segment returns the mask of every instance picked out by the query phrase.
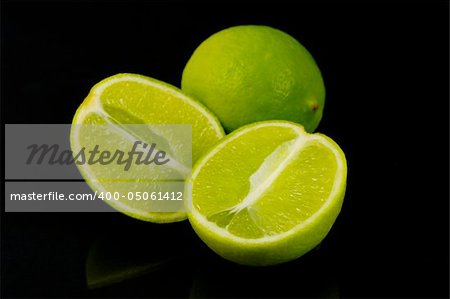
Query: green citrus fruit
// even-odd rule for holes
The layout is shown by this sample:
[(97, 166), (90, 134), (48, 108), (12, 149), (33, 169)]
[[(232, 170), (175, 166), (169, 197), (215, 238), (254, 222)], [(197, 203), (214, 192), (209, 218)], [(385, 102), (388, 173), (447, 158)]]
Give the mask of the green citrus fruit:
[(241, 264), (254, 265), (266, 265), (282, 263), (299, 257), (318, 245), (330, 230), (341, 209), (345, 192), (347, 169), (345, 157), (338, 145), (329, 138), (321, 134), (310, 134), (305, 132), (302, 126), (291, 122), (279, 121), (264, 121), (242, 127), (224, 138), (194, 165), (188, 188), (188, 217), (195, 231), (206, 244), (222, 257)]
[(247, 25), (228, 28), (213, 35), (204, 41), (195, 51), (188, 62), (183, 72), (182, 81), (182, 90), (191, 95), (206, 105), (210, 110), (216, 114), (226, 130), (231, 131), (236, 129), (243, 125), (262, 120), (287, 120), (302, 124), (308, 132), (314, 131), (321, 120), (325, 98), (325, 90), (323, 80), (319, 69), (310, 53), (295, 39), (282, 31), (266, 26)]
[[(183, 179), (190, 174), (190, 163), (195, 161), (224, 136), (223, 130), (215, 116), (203, 106), (184, 94), (175, 87), (148, 77), (132, 74), (119, 74), (108, 78), (95, 85), (77, 111), (74, 117), (71, 130), (71, 145), (73, 153), (79, 153), (82, 148), (92, 149), (97, 145), (112, 152), (120, 150), (126, 154), (136, 140), (151, 144), (158, 139), (157, 146), (164, 145), (168, 149), (172, 149), (174, 158), (167, 166), (145, 165), (134, 165), (128, 170), (124, 172), (124, 166), (112, 162), (106, 165), (85, 163), (77, 165), (82, 175), (94, 191), (120, 194), (120, 199), (105, 201), (118, 210), (137, 219), (154, 222), (171, 222), (186, 219), (185, 211), (169, 212), (159, 212), (155, 207), (155, 200), (137, 200), (136, 192), (147, 193), (161, 190), (161, 181), (177, 178)], [(192, 155), (179, 148), (182, 140), (191, 136), (181, 136), (181, 132), (165, 131), (153, 126), (163, 124), (191, 124), (192, 142)], [(183, 183), (178, 184), (174, 181), (173, 186), (184, 188)]]

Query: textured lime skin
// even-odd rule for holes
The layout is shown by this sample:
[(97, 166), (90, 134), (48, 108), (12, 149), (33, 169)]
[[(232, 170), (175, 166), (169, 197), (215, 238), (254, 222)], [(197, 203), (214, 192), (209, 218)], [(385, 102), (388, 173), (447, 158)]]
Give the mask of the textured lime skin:
[[(347, 167), (345, 155), (336, 143), (330, 138), (322, 134), (316, 133), (324, 138), (329, 142), (338, 150), (340, 158), (343, 162), (343, 167), (342, 171), (343, 183), (333, 197), (329, 199), (330, 204), (320, 211), (314, 220), (306, 223), (294, 231), (285, 234), (279, 239), (260, 242), (244, 242), (235, 239), (220, 235), (206, 226), (194, 215), (193, 210), (194, 208), (192, 204), (188, 210), (188, 218), (193, 228), (197, 234), (206, 244), (210, 248), (219, 255), (224, 258), (239, 264), (255, 266), (263, 266), (279, 264), (293, 260), (302, 256), (318, 245), (326, 236), (333, 225), (341, 210), (345, 194), (346, 188)], [(238, 129), (221, 140), (215, 147), (219, 147), (229, 139), (242, 131), (250, 129), (259, 123), (255, 123)], [(210, 158), (207, 153), (203, 158), (198, 161), (192, 172), (195, 173), (197, 168)], [(264, 123), (289, 123), (284, 121), (268, 122)], [(185, 194), (192, 194), (191, 190), (185, 190)], [(191, 185), (185, 187), (192, 188), (192, 181), (196, 178), (191, 178)], [(192, 202), (196, 200), (192, 197)], [(213, 147), (210, 152), (214, 151)]]
[(204, 41), (195, 51), (188, 62), (183, 72), (182, 81), (182, 89), (202, 102), (217, 115), (225, 129), (229, 132), (249, 123), (265, 120), (287, 120), (302, 124), (308, 132), (313, 132), (317, 127), (321, 119), (325, 100), (325, 89), (322, 77), (319, 69), (310, 53), (297, 41), (289, 35), (279, 30), (265, 26), (248, 25), (228, 28), (213, 35)]

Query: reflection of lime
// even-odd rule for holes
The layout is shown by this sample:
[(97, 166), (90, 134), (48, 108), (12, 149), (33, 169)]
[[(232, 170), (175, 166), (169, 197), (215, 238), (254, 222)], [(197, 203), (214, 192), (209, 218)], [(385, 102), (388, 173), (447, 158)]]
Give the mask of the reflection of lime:
[[(102, 239), (103, 243), (98, 241), (93, 244), (89, 250), (86, 265), (86, 277), (88, 288), (93, 289), (111, 285), (139, 277), (152, 272), (156, 272), (161, 269), (168, 266), (176, 258), (167, 256), (159, 257), (155, 256), (149, 248), (143, 248), (146, 244), (139, 244), (139, 247), (133, 245), (129, 239), (127, 243), (117, 243), (106, 244)], [(109, 247), (104, 246), (109, 244)], [(134, 250), (132, 252), (130, 248)]]
[[(156, 212), (152, 207), (153, 202), (149, 200), (145, 201), (129, 200), (128, 196), (129, 192), (146, 192), (161, 191), (161, 184), (144, 181), (150, 179), (182, 179), (189, 171), (191, 155), (187, 156), (181, 145), (187, 143), (190, 136), (182, 136), (180, 132), (163, 130), (157, 124), (187, 124), (192, 126), (192, 158), (193, 162), (225, 135), (216, 118), (204, 107), (182, 93), (176, 88), (168, 84), (143, 76), (131, 74), (119, 74), (106, 79), (95, 85), (77, 111), (73, 120), (71, 135), (71, 145), (74, 153), (78, 153), (83, 148), (92, 149), (97, 145), (112, 152), (118, 149), (126, 153), (130, 150), (134, 141), (138, 140), (152, 144), (156, 138), (158, 146), (164, 146), (168, 152), (173, 154), (177, 159), (170, 160), (172, 164), (165, 167), (161, 167), (142, 165), (135, 165), (125, 172), (124, 166), (113, 163), (106, 165), (90, 165), (86, 163), (79, 166), (80, 171), (91, 187), (98, 192), (117, 192), (127, 198), (107, 201), (116, 209), (126, 214), (139, 219), (155, 222), (169, 222), (183, 220), (186, 216), (184, 212)], [(125, 185), (116, 181), (126, 181)], [(137, 124), (142, 126), (122, 124)]]
[(206, 40), (197, 48), (184, 69), (182, 80), (182, 89), (201, 101), (217, 115), (227, 131), (231, 131), (245, 124), (263, 120), (288, 120), (302, 124), (308, 132), (312, 132), (318, 125), (322, 116), (325, 96), (325, 89), (320, 71), (310, 53), (296, 40), (284, 32), (265, 26), (238, 26), (223, 30), (213, 35)]
[(345, 191), (347, 167), (345, 157), (339, 146), (329, 138), (321, 134), (307, 134), (302, 127), (294, 123), (278, 121), (267, 121), (245, 126), (226, 137), (207, 154), (198, 161), (192, 172), (188, 216), (192, 226), (205, 243), (221, 256), (238, 263), (253, 265), (261, 265), (276, 264), (297, 258), (316, 246), (327, 234), (340, 211)]

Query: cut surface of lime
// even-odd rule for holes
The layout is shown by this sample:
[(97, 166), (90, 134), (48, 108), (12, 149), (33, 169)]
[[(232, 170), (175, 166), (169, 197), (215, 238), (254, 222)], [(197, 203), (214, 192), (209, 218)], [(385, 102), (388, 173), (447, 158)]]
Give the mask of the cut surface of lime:
[(189, 184), (188, 217), (194, 229), (204, 242), (221, 256), (241, 264), (258, 265), (276, 264), (297, 258), (316, 246), (327, 234), (340, 211), (345, 191), (347, 170), (345, 156), (337, 144), (329, 138), (321, 134), (307, 134), (301, 125), (283, 121), (266, 121), (245, 126), (229, 135), (197, 162), (193, 169)]
[[(203, 106), (184, 94), (178, 88), (148, 77), (132, 74), (119, 74), (108, 78), (95, 85), (77, 111), (73, 120), (71, 132), (71, 145), (73, 153), (79, 153), (83, 148), (91, 149), (98, 145), (113, 152), (117, 150), (127, 153), (136, 141), (155, 145), (172, 157), (166, 168), (154, 164), (148, 165), (135, 165), (124, 171), (124, 165), (111, 163), (107, 165), (85, 163), (77, 166), (83, 176), (94, 191), (119, 194), (120, 199), (107, 201), (114, 208), (132, 217), (153, 222), (171, 222), (186, 219), (186, 212), (158, 212), (153, 201), (147, 195), (145, 200), (137, 200), (137, 193), (144, 194), (182, 192), (184, 187), (182, 180), (190, 173), (191, 163), (196, 161), (203, 153), (215, 144), (225, 135), (216, 117)], [(189, 126), (189, 134), (182, 134), (186, 131), (172, 129), (177, 126)], [(162, 187), (158, 180), (174, 180)], [(193, 147), (187, 149), (186, 144)]]

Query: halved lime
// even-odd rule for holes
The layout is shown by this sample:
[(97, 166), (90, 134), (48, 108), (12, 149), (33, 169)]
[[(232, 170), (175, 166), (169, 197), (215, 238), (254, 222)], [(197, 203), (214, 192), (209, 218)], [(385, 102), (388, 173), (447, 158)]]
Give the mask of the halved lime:
[(345, 192), (347, 170), (345, 156), (337, 144), (329, 138), (321, 134), (307, 134), (301, 125), (284, 121), (266, 121), (245, 126), (226, 137), (208, 153), (198, 161), (193, 170), (188, 186), (188, 217), (194, 229), (203, 241), (218, 254), (225, 258), (238, 263), (250, 265), (267, 265), (285, 262), (299, 257), (318, 245), (330, 230), (341, 209)]
[[(186, 219), (186, 212), (159, 212), (155, 210), (155, 202), (150, 199), (148, 195), (154, 192), (158, 198), (158, 191), (182, 191), (183, 187), (176, 179), (183, 180), (190, 172), (190, 161), (194, 162), (207, 150), (215, 144), (225, 135), (217, 118), (203, 106), (184, 94), (178, 88), (148, 77), (132, 74), (119, 74), (108, 78), (95, 85), (74, 116), (71, 133), (71, 145), (73, 153), (79, 153), (83, 148), (92, 149), (97, 145), (112, 151), (121, 150), (126, 153), (137, 139), (150, 144), (155, 143), (166, 148), (176, 159), (172, 159), (168, 167), (157, 167), (153, 165), (134, 165), (124, 172), (124, 166), (112, 163), (105, 165), (85, 163), (81, 165), (77, 165), (81, 173), (93, 190), (111, 194), (117, 194), (116, 198), (107, 201), (114, 208), (132, 217), (153, 222), (171, 222)], [(191, 126), (191, 134), (186, 136), (177, 131), (158, 126), (167, 124), (183, 124)], [(168, 178), (175, 180), (172, 185), (164, 185), (178, 190), (162, 190), (161, 184), (156, 181)], [(186, 151), (183, 145), (191, 142), (192, 136), (192, 151)], [(140, 198), (145, 192), (147, 200), (137, 200), (140, 191)]]

